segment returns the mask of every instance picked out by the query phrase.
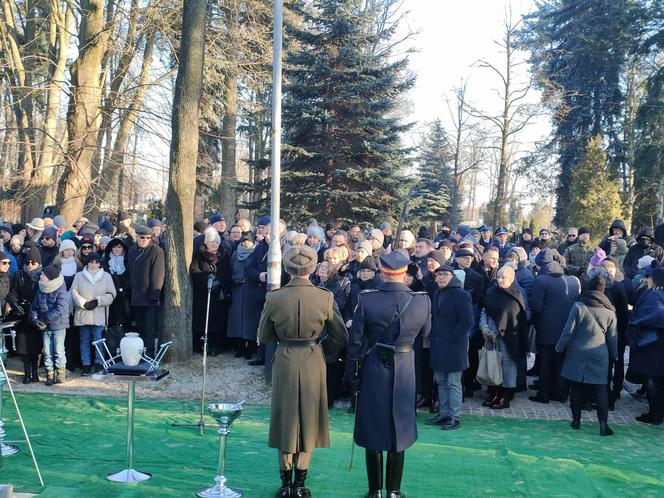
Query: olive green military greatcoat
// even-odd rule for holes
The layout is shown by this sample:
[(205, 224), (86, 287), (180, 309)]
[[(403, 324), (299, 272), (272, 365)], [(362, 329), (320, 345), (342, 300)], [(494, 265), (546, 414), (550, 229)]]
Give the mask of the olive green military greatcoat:
[(310, 452), (319, 447), (329, 447), (329, 436), (325, 361), (322, 347), (327, 355), (335, 355), (347, 344), (348, 334), (331, 292), (314, 286), (306, 279), (293, 279), (285, 287), (268, 293), (258, 329), (258, 339), (265, 343), (278, 341), (317, 340), (325, 327), (327, 333), (320, 345), (301, 347), (278, 346), (273, 362), (271, 415), (269, 441), (269, 446), (287, 453)]

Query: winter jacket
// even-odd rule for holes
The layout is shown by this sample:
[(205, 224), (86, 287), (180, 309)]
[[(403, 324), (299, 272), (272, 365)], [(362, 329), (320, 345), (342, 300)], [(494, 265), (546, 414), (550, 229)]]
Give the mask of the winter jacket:
[(535, 278), (533, 274), (529, 268), (527, 261), (519, 261), (517, 270), (515, 271), (517, 283), (523, 290), (526, 298), (529, 302), (532, 296), (532, 291), (534, 286)]
[(446, 287), (436, 290), (432, 299), (432, 320), (430, 336), (430, 363), (433, 370), (446, 373), (463, 371), (468, 368), (468, 357), (469, 337), (475, 326), (475, 315), (470, 294), (462, 289), (461, 284), (455, 276)]
[(623, 220), (614, 220), (609, 229), (608, 235), (603, 238), (599, 245), (599, 247), (609, 254), (611, 249), (611, 242), (609, 238), (613, 235), (613, 229), (617, 228), (622, 230), (623, 234), (620, 238), (626, 242), (628, 248), (636, 244), (636, 239), (632, 236), (628, 234), (626, 226)]
[(644, 237), (648, 237), (651, 243), (647, 247), (638, 242), (629, 248), (623, 262), (623, 267), (625, 276), (630, 279), (634, 278), (638, 272), (638, 260), (642, 257), (647, 255), (652, 257), (660, 262), (664, 262), (664, 249), (659, 245), (653, 242), (654, 240), (654, 234), (652, 230), (648, 229), (644, 229), (640, 231), (638, 238)]
[(56, 330), (63, 330), (69, 328), (69, 298), (63, 278), (61, 284), (57, 289), (47, 294), (38, 288), (30, 310), (30, 318), (33, 323), (37, 319), (47, 324), (47, 330), (55, 331)]
[(566, 260), (567, 265), (566, 270), (566, 274), (575, 276), (575, 277), (580, 278), (587, 268), (592, 255), (596, 252), (597, 248), (588, 243), (589, 244), (584, 245), (578, 242), (568, 247), (564, 253), (564, 257)]
[(650, 332), (657, 333), (657, 339), (654, 343), (641, 347), (630, 347), (630, 354), (629, 371), (634, 374), (649, 377), (664, 377), (664, 290), (647, 289), (643, 291), (632, 312), (630, 326), (638, 329), (642, 336)]
[(42, 267), (45, 268), (51, 265), (59, 254), (59, 248), (56, 244), (52, 247), (46, 247), (40, 246), (39, 249), (41, 255), (42, 261)]
[(165, 277), (165, 260), (163, 250), (151, 242), (146, 248), (142, 249), (136, 245), (132, 245), (128, 250), (127, 267), (129, 273), (132, 292), (131, 293), (131, 305), (140, 307), (153, 306), (157, 306), (160, 299)]
[[(93, 276), (86, 268), (84, 270), (76, 274), (71, 289), (71, 293), (75, 308), (74, 317), (74, 325), (78, 326), (87, 325), (91, 325), (102, 326), (107, 324), (108, 318), (108, 308), (113, 302), (117, 293), (111, 275), (100, 268)], [(96, 299), (98, 303), (97, 307), (91, 310), (84, 309), (86, 302)]]

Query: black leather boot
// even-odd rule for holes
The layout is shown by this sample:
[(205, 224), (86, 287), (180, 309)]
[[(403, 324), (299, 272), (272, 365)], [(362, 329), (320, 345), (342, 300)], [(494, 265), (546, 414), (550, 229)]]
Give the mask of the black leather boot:
[(292, 468), (287, 470), (280, 470), (281, 485), (280, 489), (276, 492), (276, 498), (291, 498), (292, 488)]
[(28, 384), (31, 382), (32, 374), (32, 368), (30, 359), (27, 355), (23, 357), (24, 374), (23, 383), (24, 384)]
[(33, 356), (31, 360), (31, 381), (39, 383), (40, 381), (38, 374), (39, 367), (38, 364), (39, 357), (37, 356)]
[(603, 436), (610, 436), (614, 434), (613, 430), (609, 427), (607, 422), (606, 421), (602, 422), (600, 420), (600, 435)]
[(311, 497), (311, 493), (309, 489), (305, 487), (305, 481), (307, 477), (308, 470), (295, 469), (295, 475), (291, 495), (294, 498), (302, 498)]
[(387, 456), (386, 475), (387, 498), (405, 498), (405, 496), (400, 490), (405, 458), (405, 451), (399, 452), (388, 452)]
[(366, 498), (382, 498), (383, 478), (383, 452), (370, 450), (365, 450), (365, 458), (369, 489)]

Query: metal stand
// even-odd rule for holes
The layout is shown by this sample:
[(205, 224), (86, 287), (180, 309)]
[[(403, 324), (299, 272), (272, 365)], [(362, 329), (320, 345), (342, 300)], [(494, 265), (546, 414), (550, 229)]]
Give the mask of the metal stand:
[(236, 404), (219, 403), (207, 405), (211, 415), (219, 419), (219, 448), (218, 457), (217, 474), (214, 479), (215, 485), (208, 488), (202, 488), (197, 492), (197, 496), (201, 498), (240, 498), (242, 495), (239, 491), (225, 486), (227, 479), (224, 474), (225, 472), (226, 448), (226, 438), (230, 431), (230, 427), (232, 423), (241, 413), (241, 406), (244, 402)]
[(198, 423), (173, 423), (170, 425), (177, 427), (198, 427), (199, 429), (200, 436), (203, 436), (205, 427), (217, 427), (217, 424), (206, 424), (204, 419), (205, 411), (206, 375), (207, 377), (207, 357), (208, 335), (210, 304), (212, 285), (214, 278), (211, 274), (208, 279), (207, 292), (207, 301), (205, 327), (203, 338), (203, 364), (202, 368), (203, 372), (201, 393), (200, 412)]
[(20, 452), (16, 446), (3, 443), (5, 434), (4, 427), (2, 420), (2, 387), (7, 384), (24, 436), (26, 442), (41, 486), (44, 487), (43, 479), (29, 437), (15, 395), (11, 386), (4, 361), (8, 351), (5, 345), (5, 336), (11, 337), (14, 344), (16, 332), (12, 330), (8, 333), (3, 332), (6, 329), (15, 326), (17, 322), (8, 322), (0, 325), (0, 465), (2, 461), (1, 457), (10, 456)]

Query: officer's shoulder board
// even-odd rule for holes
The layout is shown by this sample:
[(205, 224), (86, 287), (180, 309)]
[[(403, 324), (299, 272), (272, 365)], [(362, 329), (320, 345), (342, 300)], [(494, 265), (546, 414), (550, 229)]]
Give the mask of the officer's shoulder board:
[(378, 289), (365, 289), (360, 292), (361, 295), (372, 293), (380, 292), (380, 290)]
[(332, 293), (333, 293), (332, 291), (324, 287), (314, 287), (317, 289), (325, 292)]
[(413, 295), (427, 295), (428, 297), (428, 293), (425, 291), (411, 291), (410, 293)]

